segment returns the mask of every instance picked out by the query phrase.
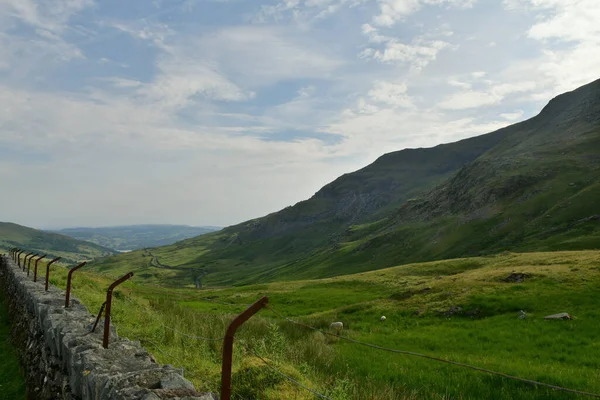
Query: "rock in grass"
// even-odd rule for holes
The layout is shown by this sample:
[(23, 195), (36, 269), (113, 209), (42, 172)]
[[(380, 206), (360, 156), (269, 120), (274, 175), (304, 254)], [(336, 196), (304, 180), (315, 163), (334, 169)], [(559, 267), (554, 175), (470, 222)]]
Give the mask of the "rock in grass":
[(529, 274), (521, 273), (515, 273), (513, 272), (507, 277), (502, 280), (502, 281), (512, 283), (521, 283), (525, 281), (525, 279), (530, 277), (530, 275)]
[(550, 315), (544, 317), (544, 319), (550, 320), (551, 319), (569, 320), (572, 319), (572, 316), (567, 313), (560, 313), (556, 314)]

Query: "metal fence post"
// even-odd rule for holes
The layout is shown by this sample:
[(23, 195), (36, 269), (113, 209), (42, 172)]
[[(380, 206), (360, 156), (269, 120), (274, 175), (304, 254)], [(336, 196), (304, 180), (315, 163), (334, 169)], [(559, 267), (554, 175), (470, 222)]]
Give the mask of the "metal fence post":
[(23, 271), (25, 271), (26, 264), (27, 262), (27, 258), (35, 253), (31, 252), (26, 254), (23, 260)]
[(111, 305), (112, 301), (112, 293), (114, 289), (119, 285), (133, 276), (134, 275), (133, 271), (128, 273), (110, 285), (107, 291), (106, 300), (105, 312), (104, 329), (103, 346), (105, 349), (108, 348), (110, 332)]
[(46, 255), (42, 255), (44, 256), (40, 256), (35, 262), (34, 269), (34, 277), (33, 281), (36, 282), (37, 280), (38, 262), (42, 259), (46, 257)]
[(38, 254), (33, 255), (35, 256), (30, 257), (28, 264), (27, 272), (27, 276), (31, 275), (30, 274), (31, 267), (31, 263), (34, 258), (39, 256), (39, 252)]
[(72, 274), (77, 270), (86, 265), (86, 262), (83, 262), (78, 265), (70, 270), (68, 274), (66, 290), (65, 304), (65, 308), (69, 307), (70, 298), (71, 286)]
[(17, 259), (16, 261), (19, 267), (20, 267), (20, 255), (26, 251), (24, 250), (22, 250), (18, 252), (17, 255)]
[(53, 260), (48, 263), (46, 269), (45, 286), (45, 290), (48, 291), (49, 283), (50, 270), (50, 266), (57, 261), (58, 261), (62, 258), (60, 257), (57, 258)]
[(38, 254), (40, 253), (36, 253), (36, 254), (30, 257), (27, 264), (27, 276), (29, 276), (30, 271), (31, 267), (31, 263), (33, 259), (34, 258), (40, 255)]
[(231, 400), (231, 383), (232, 361), (234, 335), (239, 327), (245, 322), (268, 304), (268, 297), (262, 297), (234, 319), (227, 329), (224, 340), (223, 349), (223, 358), (221, 384), (221, 395), (220, 400)]

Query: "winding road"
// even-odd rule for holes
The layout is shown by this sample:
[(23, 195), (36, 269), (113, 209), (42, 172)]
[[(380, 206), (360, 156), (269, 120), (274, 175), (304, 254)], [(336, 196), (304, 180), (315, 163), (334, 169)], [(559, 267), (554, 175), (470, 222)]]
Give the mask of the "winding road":
[(195, 269), (182, 267), (178, 267), (161, 264), (157, 256), (152, 254), (149, 249), (144, 249), (143, 256), (147, 256), (151, 257), (150, 265), (154, 267), (159, 268), (174, 270), (180, 271), (193, 272), (195, 275), (194, 281), (197, 289), (202, 288), (202, 278), (208, 274), (208, 272), (200, 269)]

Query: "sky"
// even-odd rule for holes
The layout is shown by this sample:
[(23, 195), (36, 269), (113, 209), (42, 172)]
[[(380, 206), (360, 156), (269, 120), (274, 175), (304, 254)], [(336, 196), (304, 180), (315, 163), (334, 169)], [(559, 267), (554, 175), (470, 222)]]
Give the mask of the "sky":
[(0, 0), (0, 220), (41, 228), (159, 223), (226, 226), (270, 213), (308, 198), (335, 177), (364, 167), (383, 154), (405, 148), (428, 147), (482, 134), (534, 116), (552, 97), (600, 78), (600, 1), (590, 0), (61, 0)]

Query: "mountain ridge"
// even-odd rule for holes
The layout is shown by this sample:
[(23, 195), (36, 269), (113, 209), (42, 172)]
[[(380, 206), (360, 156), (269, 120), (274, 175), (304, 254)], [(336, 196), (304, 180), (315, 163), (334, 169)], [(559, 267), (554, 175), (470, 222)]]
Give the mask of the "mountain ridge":
[(85, 260), (90, 260), (99, 257), (116, 254), (113, 250), (87, 242), (74, 239), (70, 237), (56, 233), (39, 230), (10, 222), (0, 222), (0, 248), (4, 248), (7, 250), (14, 247), (18, 247), (25, 250), (47, 254), (47, 256), (62, 257), (63, 261), (70, 262), (77, 262)]
[[(600, 203), (600, 79), (575, 90), (556, 96), (535, 117), (484, 135), (423, 149), (407, 149), (383, 155), (370, 165), (352, 173), (343, 175), (321, 189), (310, 198), (275, 213), (226, 228), (219, 232), (158, 249), (154, 254), (170, 259), (169, 264), (204, 269), (207, 282), (221, 285), (253, 283), (267, 281), (327, 277), (388, 267), (403, 263), (486, 254), (508, 250), (588, 249), (597, 246), (600, 230), (591, 223), (596, 212), (589, 204)], [(548, 236), (547, 231), (563, 230), (561, 235)], [(105, 265), (119, 265), (116, 259)], [(573, 225), (576, 221), (589, 221)]]

